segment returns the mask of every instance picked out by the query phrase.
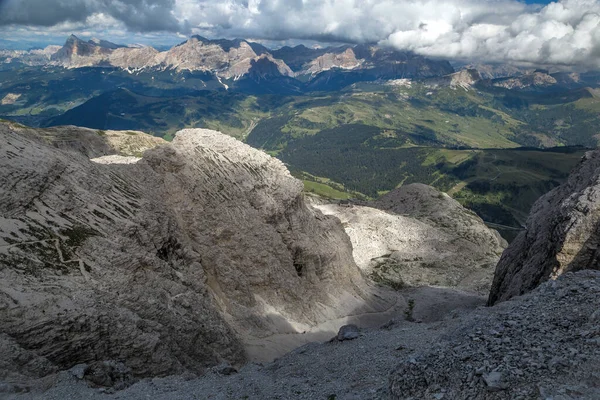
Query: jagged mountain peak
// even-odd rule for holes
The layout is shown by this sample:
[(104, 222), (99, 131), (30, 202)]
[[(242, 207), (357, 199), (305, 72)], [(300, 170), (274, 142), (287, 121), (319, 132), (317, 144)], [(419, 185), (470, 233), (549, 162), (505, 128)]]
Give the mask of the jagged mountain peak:
[[(259, 82), (271, 77), (278, 78), (282, 76), (293, 79), (305, 75), (311, 84), (305, 85), (303, 77), (290, 84), (294, 92), (307, 85), (306, 90), (323, 90), (330, 86), (345, 85), (360, 81), (406, 78), (424, 78), (443, 75), (454, 72), (449, 63), (431, 60), (412, 54), (370, 45), (343, 46), (322, 48), (309, 48), (304, 45), (293, 47), (286, 46), (273, 51), (260, 44), (243, 39), (210, 39), (197, 35), (161, 53), (152, 47), (127, 47), (97, 38), (85, 41), (72, 34), (66, 41), (63, 47), (51, 56), (51, 64), (70, 68), (93, 67), (117, 67), (132, 73), (146, 69), (185, 71), (211, 73), (216, 79), (237, 80), (247, 77)], [(330, 79), (337, 74), (343, 74), (339, 79)], [(230, 88), (231, 83), (223, 83), (224, 87)]]
[(473, 68), (468, 68), (443, 76), (430, 78), (425, 81), (426, 85), (433, 88), (438, 87), (442, 87), (461, 88), (468, 90), (474, 85), (483, 80), (478, 70)]
[[(209, 39), (199, 35), (192, 35), (189, 40), (194, 40), (200, 42), (204, 44), (213, 45), (217, 45), (221, 47), (225, 52), (229, 52), (233, 48), (238, 48), (241, 46), (248, 46), (253, 48), (253, 50), (255, 45), (258, 49), (262, 48), (267, 49), (261, 45), (257, 43), (253, 43), (247, 40), (239, 38), (231, 39)], [(181, 43), (184, 44), (188, 41)]]
[(468, 69), (464, 69), (457, 72), (451, 74), (451, 85), (465, 87), (469, 87), (482, 80), (482, 77), (477, 69), (470, 68)]
[(67, 37), (66, 42), (81, 41), (81, 39), (74, 34), (71, 34)]

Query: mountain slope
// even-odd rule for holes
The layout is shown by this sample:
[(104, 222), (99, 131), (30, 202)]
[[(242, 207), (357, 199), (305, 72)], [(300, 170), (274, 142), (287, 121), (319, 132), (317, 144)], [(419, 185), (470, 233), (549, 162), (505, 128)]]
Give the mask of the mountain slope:
[(489, 299), (490, 305), (530, 291), (546, 280), (553, 279), (564, 273), (587, 269), (600, 269), (600, 150), (587, 153), (567, 181), (540, 198), (534, 205), (528, 218), (525, 231), (521, 233), (504, 253), (497, 266)]
[[(358, 338), (350, 341), (307, 344), (271, 363), (247, 365), (231, 376), (222, 374), (223, 369), (215, 368), (202, 377), (177, 376), (143, 381), (116, 393), (108, 393), (90, 388), (79, 378), (77, 369), (62, 373), (52, 387), (14, 395), (8, 399), (27, 399), (62, 400), (68, 397), (96, 400), (119, 399), (143, 400), (147, 399), (166, 400), (198, 397), (219, 400), (246, 398), (259, 400), (280, 399), (309, 400), (322, 398), (351, 399), (464, 399), (466, 394), (476, 399), (500, 400), (550, 398), (564, 398), (597, 399), (600, 395), (600, 351), (597, 325), (600, 318), (600, 271), (580, 271), (547, 283), (531, 293), (495, 307), (474, 307), (481, 303), (471, 300), (469, 310), (452, 308), (465, 301), (459, 292), (443, 292), (444, 302), (433, 305), (444, 320), (426, 319), (419, 323), (412, 323), (399, 316), (377, 329), (363, 329)], [(422, 305), (418, 301), (414, 311), (416, 319), (426, 317), (419, 311)]]
[[(498, 233), (488, 228), (481, 219), (445, 194), (423, 184), (409, 184), (401, 187), (372, 202), (353, 204), (324, 204), (317, 207), (326, 214), (338, 216), (353, 244), (353, 255), (358, 266), (375, 281), (398, 288), (435, 285), (476, 292), (484, 295), (488, 293), (494, 267), (507, 244)], [(455, 254), (462, 254), (458, 259)]]
[[(222, 361), (241, 363), (257, 354), (271, 358), (311, 337), (300, 333), (317, 326), (321, 336), (336, 328), (321, 325), (327, 321), (363, 313), (376, 313), (404, 301), (367, 285), (352, 259), (350, 242), (338, 222), (303, 204), (302, 183), (292, 178), (280, 162), (229, 137), (210, 130), (180, 131), (173, 143), (145, 151), (142, 160), (117, 154), (117, 149), (129, 151), (131, 145), (152, 139), (138, 132), (123, 132), (121, 141), (109, 141), (113, 134), (69, 127), (37, 131), (2, 122), (0, 154), (0, 340), (2, 380), (12, 382), (41, 377), (80, 363), (89, 363), (91, 374), (119, 360), (136, 377), (164, 375), (189, 371), (197, 373)], [(265, 349), (260, 344), (273, 335), (284, 335), (289, 340), (282, 347)], [(84, 144), (73, 146), (73, 137)]]

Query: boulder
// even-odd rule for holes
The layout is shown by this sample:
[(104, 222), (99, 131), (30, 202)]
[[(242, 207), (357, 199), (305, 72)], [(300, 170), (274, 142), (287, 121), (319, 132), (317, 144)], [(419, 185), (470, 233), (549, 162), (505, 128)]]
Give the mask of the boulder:
[(352, 340), (358, 338), (360, 335), (360, 330), (357, 325), (352, 324), (341, 326), (336, 337), (338, 341)]

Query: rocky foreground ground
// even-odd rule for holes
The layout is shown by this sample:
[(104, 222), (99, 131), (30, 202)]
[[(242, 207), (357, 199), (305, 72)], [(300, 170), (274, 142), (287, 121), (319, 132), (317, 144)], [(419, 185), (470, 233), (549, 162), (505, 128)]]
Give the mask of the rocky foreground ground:
[[(363, 331), (357, 339), (308, 344), (269, 364), (248, 364), (237, 373), (223, 366), (215, 368), (203, 377), (181, 376), (143, 380), (117, 393), (106, 393), (106, 389), (93, 389), (77, 377), (80, 367), (61, 373), (57, 384), (42, 395), (44, 399), (362, 399), (595, 399), (600, 398), (600, 271), (582, 271), (561, 276), (558, 280), (546, 282), (533, 292), (490, 308), (480, 307), (470, 311), (464, 309), (446, 313), (442, 320), (426, 321), (431, 315), (414, 314), (415, 319), (426, 318), (423, 322), (410, 322), (403, 318), (395, 319), (377, 329)], [(41, 397), (37, 392), (11, 396), (15, 399), (31, 399)], [(451, 301), (458, 306), (465, 303), (455, 296)]]

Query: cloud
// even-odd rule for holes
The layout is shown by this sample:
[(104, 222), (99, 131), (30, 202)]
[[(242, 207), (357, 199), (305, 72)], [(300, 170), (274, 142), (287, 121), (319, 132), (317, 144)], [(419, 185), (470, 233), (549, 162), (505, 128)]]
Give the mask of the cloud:
[(593, 0), (564, 0), (558, 3), (552, 3), (538, 10), (524, 10), (513, 14), (511, 19), (502, 22), (489, 15), (482, 19), (483, 14), (476, 12), (458, 19), (445, 17), (439, 18), (424, 15), (423, 18), (429, 18), (427, 25), (394, 32), (382, 41), (399, 49), (411, 50), (423, 55), (459, 59), (480, 59), (488, 61), (526, 63), (545, 65), (578, 65), (596, 68), (600, 67), (600, 2)]
[(66, 23), (85, 23), (88, 19), (101, 15), (109, 17), (121, 22), (130, 30), (136, 32), (169, 31), (190, 31), (185, 19), (178, 19), (174, 14), (175, 0), (5, 0), (0, 3), (0, 25), (18, 25), (50, 27)]
[(545, 5), (530, 5), (514, 0), (4, 0), (0, 0), (0, 25), (42, 26), (63, 29), (73, 24), (88, 31), (90, 26), (98, 26), (97, 20), (103, 18), (116, 29), (125, 30), (133, 33), (166, 32), (182, 34), (197, 33), (211, 37), (249, 37), (266, 40), (303, 40), (336, 41), (352, 43), (378, 43), (432, 57), (521, 64), (581, 66), (592, 68), (600, 68), (600, 0), (562, 0)]

